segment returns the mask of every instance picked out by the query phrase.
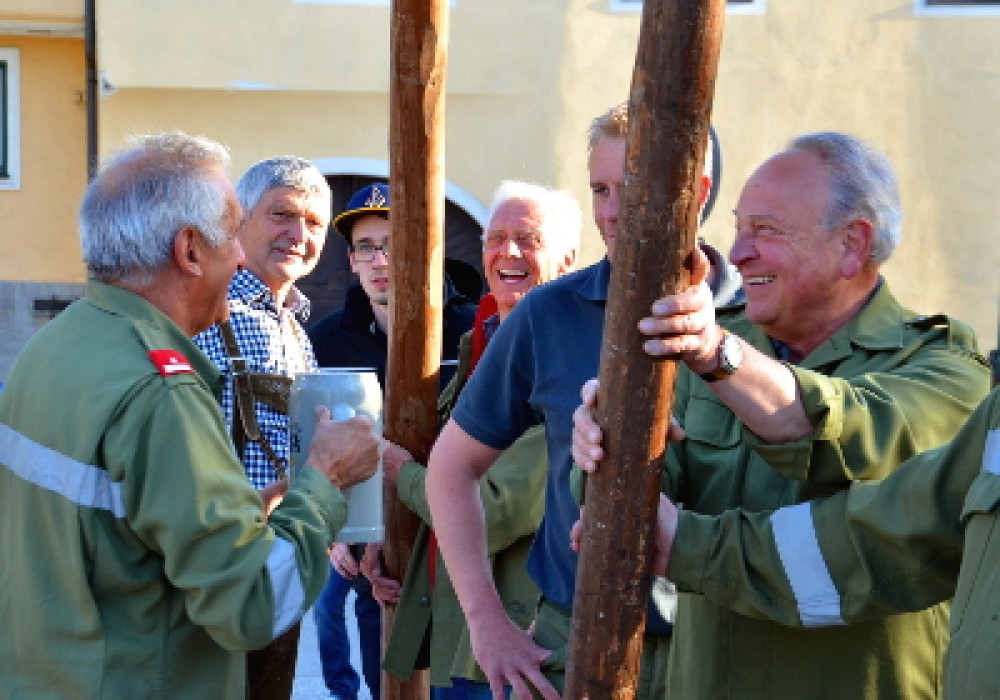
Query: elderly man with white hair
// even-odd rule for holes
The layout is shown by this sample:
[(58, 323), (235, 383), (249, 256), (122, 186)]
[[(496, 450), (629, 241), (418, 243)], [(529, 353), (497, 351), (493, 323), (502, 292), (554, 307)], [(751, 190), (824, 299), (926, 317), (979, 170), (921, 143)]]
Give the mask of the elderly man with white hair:
[[(574, 267), (579, 246), (582, 215), (580, 207), (571, 194), (524, 182), (504, 181), (494, 193), (483, 235), (483, 266), (491, 292), (481, 300), (473, 329), (461, 340), (457, 372), (441, 397), (441, 413), (446, 417), (495, 332), (513, 310), (534, 289), (563, 275)], [(429, 663), (432, 700), (489, 700), (493, 693), (472, 656), (465, 620), (435, 541), (424, 486), (427, 470), (421, 465), (410, 462), (403, 464), (386, 463), (385, 475), (396, 486), (398, 495), (423, 521), (404, 580), (399, 606), (385, 651), (384, 669), (405, 679)], [(525, 563), (543, 511), (548, 464), (543, 430), (536, 428), (528, 431), (500, 456), (479, 491), (484, 507), (492, 578), (507, 613), (520, 627), (527, 628), (534, 616), (539, 591), (526, 572)], [(370, 555), (363, 566), (369, 575), (379, 574)], [(418, 654), (426, 644), (430, 659), (421, 660)]]

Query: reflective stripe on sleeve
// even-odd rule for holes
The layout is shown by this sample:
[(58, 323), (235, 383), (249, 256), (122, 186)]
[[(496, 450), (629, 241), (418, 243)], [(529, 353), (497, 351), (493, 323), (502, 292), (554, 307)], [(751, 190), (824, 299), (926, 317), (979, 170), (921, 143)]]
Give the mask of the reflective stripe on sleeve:
[(300, 619), (304, 612), (305, 594), (302, 585), (294, 547), (284, 539), (278, 537), (266, 563), (272, 586), (274, 602), (273, 640), (285, 632)]
[(773, 513), (771, 518), (776, 546), (794, 595), (803, 627), (810, 628), (844, 624), (840, 611), (840, 598), (821, 552), (816, 534), (809, 503), (804, 503), (793, 506), (782, 508)]
[(41, 488), (58, 494), (79, 506), (108, 511), (117, 518), (124, 518), (126, 514), (121, 483), (113, 482), (106, 470), (77, 461), (30, 439), (6, 425), (0, 424), (0, 462), (7, 466), (18, 477)]
[(982, 469), (984, 471), (996, 474), (1000, 474), (1000, 430), (990, 430), (987, 435), (984, 452)]

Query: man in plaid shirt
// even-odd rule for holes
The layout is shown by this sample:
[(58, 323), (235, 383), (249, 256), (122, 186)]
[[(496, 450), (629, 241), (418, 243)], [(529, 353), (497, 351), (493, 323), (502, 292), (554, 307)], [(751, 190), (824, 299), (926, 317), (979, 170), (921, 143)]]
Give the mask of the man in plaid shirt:
[[(293, 284), (310, 272), (318, 262), (325, 240), (331, 212), (330, 189), (323, 175), (308, 161), (291, 155), (262, 161), (252, 166), (236, 184), (236, 193), (246, 214), (238, 235), (246, 256), (246, 266), (235, 273), (229, 288), (230, 322), (242, 357), (247, 361), (247, 371), (291, 376), (297, 372), (315, 369), (316, 364), (311, 344), (300, 323), (308, 317), (309, 301)], [(223, 394), (223, 409), (228, 423), (234, 420), (234, 388), (231, 364), (220, 326), (216, 325), (195, 337), (195, 342), (225, 374), (226, 382)], [(279, 457), (288, 460), (288, 415), (257, 400), (254, 405), (257, 421), (261, 431)], [(250, 481), (259, 491), (280, 478), (259, 440), (248, 440), (241, 458)]]
[[(269, 503), (277, 500), (284, 489), (283, 472), (289, 457), (288, 414), (259, 400), (264, 397), (254, 394), (253, 414), (260, 432), (259, 437), (244, 431), (235, 410), (236, 398), (232, 356), (240, 356), (246, 364), (240, 371), (291, 376), (298, 372), (317, 368), (310, 342), (300, 323), (308, 316), (309, 302), (293, 284), (316, 266), (324, 245), (331, 214), (331, 193), (325, 178), (310, 162), (290, 155), (263, 160), (252, 166), (236, 184), (236, 193), (245, 214), (238, 235), (245, 254), (245, 266), (234, 274), (228, 292), (232, 349), (228, 348), (223, 325), (217, 325), (193, 338), (195, 342), (224, 373), (223, 410), (230, 427), (237, 421), (234, 437), (249, 480)], [(248, 656), (248, 698), (290, 697), (298, 632), (298, 626), (267, 648)]]

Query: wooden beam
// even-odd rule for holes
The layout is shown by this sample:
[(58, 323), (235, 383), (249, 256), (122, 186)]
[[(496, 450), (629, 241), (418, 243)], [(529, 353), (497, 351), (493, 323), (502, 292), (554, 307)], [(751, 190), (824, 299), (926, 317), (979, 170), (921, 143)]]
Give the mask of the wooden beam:
[(566, 698), (600, 700), (633, 698), (636, 690), (652, 561), (653, 533), (668, 419), (673, 401), (674, 362), (653, 360), (643, 350), (636, 323), (649, 313), (653, 300), (687, 287), (687, 259), (697, 240), (698, 190), (708, 133), (724, 16), (725, 0), (645, 0), (630, 98), (628, 152), (625, 181), (615, 247), (599, 375), (598, 421), (604, 428), (606, 457), (600, 469), (589, 478), (567, 669)]
[[(389, 352), (387, 368), (385, 422), (385, 435), (410, 451), (418, 462), (425, 464), (438, 429), (436, 409), (442, 341), (444, 211), (444, 109), (448, 7), (448, 0), (393, 0), (391, 27), (390, 141), (391, 237), (392, 242)], [(401, 581), (410, 557), (419, 518), (401, 503), (391, 487), (385, 494), (386, 534), (383, 554), (388, 575)], [(386, 700), (423, 700), (429, 697), (427, 671), (421, 671), (409, 683), (383, 672), (381, 697)], [(384, 614), (383, 639), (387, 639), (393, 622), (393, 610), (387, 607)]]

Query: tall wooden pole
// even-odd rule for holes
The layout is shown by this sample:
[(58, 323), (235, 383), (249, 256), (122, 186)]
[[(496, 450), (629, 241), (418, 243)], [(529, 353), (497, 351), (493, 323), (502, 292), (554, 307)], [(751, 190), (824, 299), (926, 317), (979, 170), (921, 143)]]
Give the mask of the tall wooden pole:
[(725, 0), (645, 0), (636, 63), (630, 97), (628, 155), (599, 372), (598, 422), (604, 427), (606, 459), (588, 482), (586, 512), (577, 579), (565, 698), (598, 700), (634, 698), (643, 638), (645, 605), (649, 593), (655, 517), (667, 423), (673, 401), (674, 362), (653, 360), (644, 353), (637, 325), (655, 299), (686, 287), (688, 276), (685, 263), (696, 242), (699, 183), (707, 138), (724, 17)]
[[(391, 270), (390, 329), (385, 418), (386, 436), (410, 451), (418, 462), (425, 464), (437, 432), (437, 405), (442, 338), (444, 207), (444, 110), (448, 0), (393, 0), (391, 32), (390, 141), (391, 237), (393, 249)], [(385, 494), (386, 534), (383, 554), (388, 575), (401, 581), (408, 564), (420, 519), (402, 504), (390, 487)], [(423, 671), (407, 682), (383, 673), (381, 697), (385, 700), (424, 700), (429, 697), (427, 671)], [(393, 625), (393, 609), (385, 608), (383, 640)]]

